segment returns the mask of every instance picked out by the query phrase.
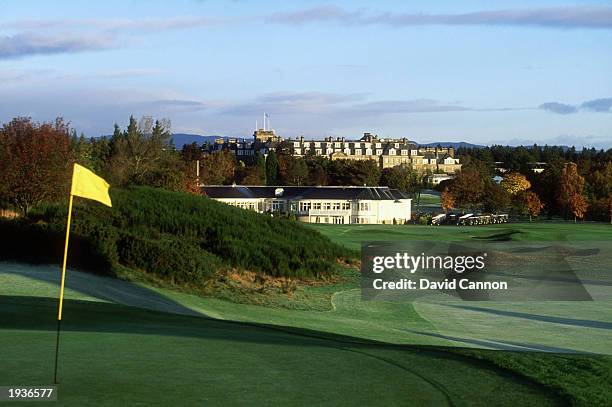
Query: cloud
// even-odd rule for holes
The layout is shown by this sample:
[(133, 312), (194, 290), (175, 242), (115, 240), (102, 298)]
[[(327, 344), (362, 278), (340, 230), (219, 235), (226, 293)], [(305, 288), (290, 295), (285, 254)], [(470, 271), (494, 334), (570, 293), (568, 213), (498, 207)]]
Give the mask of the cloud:
[(612, 98), (603, 98), (599, 99), (596, 99), (584, 102), (581, 106), (584, 109), (596, 112), (612, 112)]
[(413, 100), (394, 100), (378, 101), (360, 104), (352, 106), (350, 109), (365, 114), (378, 114), (401, 113), (417, 113), (440, 112), (462, 111), (473, 110), (469, 108), (453, 104), (442, 103), (438, 101), (430, 99), (417, 99)]
[(340, 94), (321, 92), (276, 92), (262, 95), (256, 100), (265, 103), (296, 104), (325, 104), (323, 105), (344, 103), (362, 99), (366, 96), (362, 93), (344, 94)]
[(20, 58), (30, 56), (106, 50), (120, 46), (118, 40), (130, 35), (181, 29), (188, 29), (218, 24), (222, 21), (200, 16), (184, 16), (182, 17), (127, 19), (65, 19), (43, 20), (21, 20), (4, 23), (0, 25), (0, 29), (24, 30), (11, 35), (0, 36), (0, 59)]
[(113, 79), (120, 78), (128, 78), (145, 77), (157, 75), (163, 72), (161, 69), (155, 68), (131, 68), (133, 69), (114, 70), (102, 71), (96, 72), (92, 74), (93, 77)]
[(268, 22), (287, 24), (302, 24), (322, 22), (329, 22), (347, 25), (384, 25), (398, 27), (426, 25), (467, 25), (536, 26), (554, 28), (589, 28), (612, 29), (612, 7), (603, 6), (599, 7), (578, 6), (539, 8), (512, 9), (492, 11), (481, 11), (458, 14), (417, 14), (384, 12), (376, 14), (359, 11), (349, 11), (341, 7), (329, 6), (323, 6), (294, 12), (282, 13), (275, 13), (267, 17)]
[(211, 109), (217, 107), (219, 107), (213, 102), (207, 102), (195, 100), (179, 99), (158, 99), (160, 100), (147, 101), (142, 103), (143, 108), (152, 108), (156, 111), (175, 111), (194, 112)]
[(555, 113), (560, 114), (572, 114), (578, 112), (578, 108), (572, 105), (555, 102), (542, 103), (538, 108), (544, 110)]
[(159, 18), (141, 18), (137, 19), (121, 18), (97, 19), (62, 19), (18, 20), (2, 24), (0, 28), (9, 28), (21, 30), (40, 30), (63, 29), (68, 28), (72, 30), (83, 29), (95, 29), (109, 31), (134, 30), (139, 31), (159, 31), (179, 29), (185, 29), (213, 25), (221, 22), (221, 19), (215, 19), (203, 16), (175, 16), (177, 17)]
[(72, 34), (67, 34), (43, 35), (25, 32), (9, 36), (0, 36), (0, 60), (5, 59), (11, 59), (37, 55), (45, 55), (82, 52), (96, 50), (108, 49), (114, 46), (114, 39), (108, 36), (100, 35), (92, 36)]
[(323, 92), (275, 92), (262, 95), (247, 103), (241, 103), (234, 105), (230, 105), (223, 109), (222, 114), (249, 114), (257, 117), (264, 111), (284, 114), (305, 113), (312, 113), (317, 112), (327, 114), (338, 109), (338, 107), (347, 104), (364, 99), (366, 94), (361, 93), (343, 94)]
[(608, 113), (612, 112), (612, 98), (600, 98), (586, 101), (579, 105), (573, 105), (556, 102), (550, 102), (541, 104), (538, 108), (544, 110), (554, 113), (561, 114), (572, 114), (581, 111), (589, 111), (601, 113)]

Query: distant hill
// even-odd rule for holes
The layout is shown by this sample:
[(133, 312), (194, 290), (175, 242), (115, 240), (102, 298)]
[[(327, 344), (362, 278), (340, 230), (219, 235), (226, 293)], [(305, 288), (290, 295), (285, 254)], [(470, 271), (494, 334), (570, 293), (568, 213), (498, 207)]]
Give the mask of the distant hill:
[[(179, 133), (174, 133), (172, 137), (174, 143), (177, 149), (181, 149), (185, 144), (191, 144), (195, 142), (200, 145), (207, 143), (211, 143), (215, 141), (220, 136), (207, 136), (195, 134)], [(226, 139), (228, 137), (223, 137)]]
[[(172, 138), (177, 149), (181, 149), (186, 144), (190, 144), (194, 142), (200, 145), (206, 143), (212, 143), (219, 137), (223, 138), (226, 140), (230, 137), (224, 136), (213, 136), (209, 135), (207, 136), (195, 134), (181, 133), (174, 133)], [(462, 142), (435, 142), (420, 144), (418, 145), (434, 147), (439, 145), (443, 147), (452, 147), (456, 149), (460, 147), (467, 148), (482, 148), (486, 146), (460, 141)]]
[(439, 142), (435, 142), (420, 144), (418, 145), (429, 147), (434, 147), (438, 146), (445, 147), (453, 147), (455, 150), (459, 148), (483, 148), (487, 146), (474, 144), (466, 142), (447, 142), (441, 141)]

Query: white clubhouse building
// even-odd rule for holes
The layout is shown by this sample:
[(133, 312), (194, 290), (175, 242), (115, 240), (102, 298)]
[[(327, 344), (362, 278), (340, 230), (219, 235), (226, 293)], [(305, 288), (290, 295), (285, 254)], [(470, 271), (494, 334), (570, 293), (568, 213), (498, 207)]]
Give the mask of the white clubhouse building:
[(202, 190), (205, 196), (230, 205), (262, 213), (273, 213), (277, 212), (295, 215), (297, 219), (304, 222), (338, 224), (402, 224), (410, 220), (411, 214), (411, 199), (398, 190), (387, 187), (316, 186), (247, 186), (234, 185), (230, 186), (203, 186)]

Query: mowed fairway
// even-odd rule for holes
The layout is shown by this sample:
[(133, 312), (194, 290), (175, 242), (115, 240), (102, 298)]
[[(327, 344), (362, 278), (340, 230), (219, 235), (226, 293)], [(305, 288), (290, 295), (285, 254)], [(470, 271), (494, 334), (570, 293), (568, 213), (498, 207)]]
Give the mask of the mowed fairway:
[[(420, 405), (424, 406), (471, 405), (554, 405), (559, 402), (551, 393), (499, 368), (436, 350), (395, 346), (301, 329), (241, 323), (151, 311), (109, 303), (68, 300), (65, 305), (61, 354), (59, 397), (62, 405), (297, 405)], [(55, 300), (46, 297), (3, 296), (0, 308), (2, 363), (0, 382), (4, 385), (45, 385), (51, 383), (55, 332)]]
[(533, 223), (523, 223), (458, 227), (454, 226), (388, 225), (309, 225), (333, 240), (353, 249), (360, 249), (362, 242), (374, 241), (413, 240), (468, 240), (474, 238), (483, 238), (504, 235), (508, 236), (513, 240), (536, 241), (540, 240), (581, 241), (607, 241), (612, 240), (612, 225), (599, 223), (536, 222), (535, 222)]
[[(430, 344), (432, 339), (446, 339), (449, 345), (504, 350), (523, 350), (574, 353), (612, 354), (612, 289), (609, 278), (600, 285), (583, 283), (586, 288), (597, 295), (597, 301), (526, 301), (506, 302), (484, 301), (465, 301), (443, 294), (433, 294), (419, 298), (412, 303), (416, 315), (431, 324), (429, 329), (416, 329), (407, 325), (398, 329), (412, 335), (412, 343)], [(473, 238), (500, 238), (524, 241), (558, 240), (563, 241), (595, 241), (612, 240), (612, 225), (600, 224), (535, 223), (531, 224), (514, 224), (468, 227), (440, 226), (401, 226), (383, 225), (357, 226), (353, 228), (338, 226), (315, 226), (319, 231), (333, 239), (355, 249), (362, 241), (409, 240), (469, 240)]]

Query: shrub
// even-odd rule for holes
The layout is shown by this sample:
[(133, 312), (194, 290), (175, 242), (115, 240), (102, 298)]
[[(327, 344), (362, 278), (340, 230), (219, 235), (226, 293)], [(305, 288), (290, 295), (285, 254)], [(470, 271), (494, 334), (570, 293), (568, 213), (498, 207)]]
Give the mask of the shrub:
[[(90, 201), (78, 199), (74, 203), (69, 262), (70, 266), (92, 271), (116, 274), (121, 267), (147, 272), (174, 284), (194, 284), (211, 278), (218, 270), (236, 268), (281, 277), (311, 277), (328, 275), (339, 258), (350, 259), (356, 257), (355, 253), (333, 243), (318, 232), (292, 220), (281, 217), (271, 217), (228, 206), (208, 198), (146, 187), (136, 187), (127, 189), (111, 189), (112, 209)], [(37, 207), (27, 220), (0, 221), (0, 257), (37, 262), (56, 263), (61, 262), (67, 209), (65, 203)]]

